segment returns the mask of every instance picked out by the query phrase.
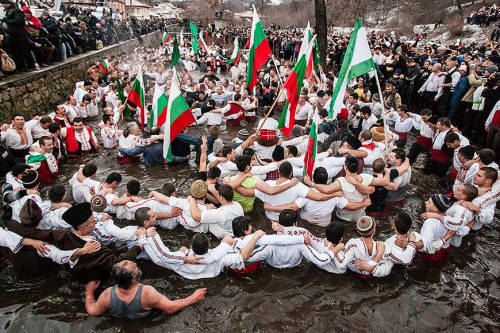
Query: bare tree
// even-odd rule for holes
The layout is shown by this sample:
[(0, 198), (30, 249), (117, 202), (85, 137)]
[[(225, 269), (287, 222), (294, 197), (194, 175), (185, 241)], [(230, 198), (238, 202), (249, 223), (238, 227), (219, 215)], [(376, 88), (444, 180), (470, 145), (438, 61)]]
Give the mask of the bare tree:
[(320, 60), (322, 65), (324, 66), (326, 62), (327, 46), (328, 46), (327, 41), (327, 18), (326, 5), (325, 0), (314, 0), (315, 6), (316, 31), (319, 48), (320, 54)]

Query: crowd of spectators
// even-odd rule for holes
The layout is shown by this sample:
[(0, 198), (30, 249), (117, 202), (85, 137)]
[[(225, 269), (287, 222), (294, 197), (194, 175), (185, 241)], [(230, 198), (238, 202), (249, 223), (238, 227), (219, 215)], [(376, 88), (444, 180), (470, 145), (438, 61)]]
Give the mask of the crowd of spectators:
[(467, 19), (467, 24), (475, 25), (479, 25), (482, 27), (488, 27), (494, 22), (498, 21), (500, 18), (500, 12), (498, 9), (496, 4), (494, 4), (490, 7), (483, 7), (478, 10), (471, 13)]
[(0, 26), (0, 49), (7, 53), (14, 61), (16, 65), (16, 70), (8, 74), (31, 71), (62, 61), (70, 57), (134, 38), (159, 30), (164, 30), (167, 25), (176, 24), (177, 20), (155, 18), (142, 20), (132, 16), (125, 19), (112, 19), (112, 12), (104, 11), (99, 19), (88, 9), (84, 9), (78, 6), (67, 7), (64, 11), (64, 17), (58, 18), (51, 16), (49, 11), (45, 10), (40, 17), (34, 16), (30, 8), (21, 1), (19, 5), (9, 0), (1, 0), (5, 15)]

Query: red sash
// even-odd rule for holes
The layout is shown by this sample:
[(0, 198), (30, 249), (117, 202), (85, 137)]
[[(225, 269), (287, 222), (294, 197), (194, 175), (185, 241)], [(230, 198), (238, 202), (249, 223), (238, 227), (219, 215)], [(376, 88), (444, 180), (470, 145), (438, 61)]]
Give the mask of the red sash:
[(419, 252), (422, 257), (423, 260), (429, 262), (442, 262), (446, 260), (451, 249), (447, 248), (441, 248), (441, 249), (433, 254), (429, 254), (424, 252)]
[(408, 132), (400, 132), (394, 129), (394, 132), (399, 136), (400, 140), (406, 140), (408, 136)]
[(416, 141), (417, 144), (423, 147), (427, 150), (431, 150), (430, 149), (432, 146), (432, 138), (428, 138), (422, 135), (419, 135)]
[(431, 148), (431, 155), (434, 160), (438, 162), (442, 162), (445, 163), (450, 161), (451, 159), (451, 157), (442, 150), (438, 149)]
[(491, 122), (491, 125), (498, 126), (500, 126), (500, 110), (497, 110), (495, 113)]
[(274, 130), (261, 129), (260, 132), (260, 138), (263, 140), (270, 141), (275, 140), (276, 136), (276, 131)]

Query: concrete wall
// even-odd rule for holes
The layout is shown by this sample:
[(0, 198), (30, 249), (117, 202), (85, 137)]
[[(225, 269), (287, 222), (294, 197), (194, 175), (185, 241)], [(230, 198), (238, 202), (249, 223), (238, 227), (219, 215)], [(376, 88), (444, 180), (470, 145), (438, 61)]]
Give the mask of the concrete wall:
[[(87, 69), (93, 65), (106, 58), (124, 53), (133, 51), (139, 44), (137, 40), (132, 40), (115, 45), (106, 47), (101, 50), (91, 52), (76, 56), (68, 59), (64, 62), (35, 72), (19, 74), (8, 77), (4, 77), (0, 82), (0, 123), (10, 122), (11, 116), (16, 113), (23, 113), (30, 117), (35, 115), (46, 114), (52, 111), (56, 105), (60, 104), (68, 95), (72, 94), (75, 88), (75, 83), (81, 81), (87, 77)], [(157, 47), (161, 42), (161, 32), (156, 32), (143, 37), (143, 45), (147, 47)]]

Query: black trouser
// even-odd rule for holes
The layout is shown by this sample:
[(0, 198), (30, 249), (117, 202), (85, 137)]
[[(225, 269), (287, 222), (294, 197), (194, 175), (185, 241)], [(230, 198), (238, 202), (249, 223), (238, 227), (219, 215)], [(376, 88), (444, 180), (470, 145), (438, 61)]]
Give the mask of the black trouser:
[(453, 92), (449, 90), (443, 90), (443, 93), (439, 100), (438, 113), (439, 117), (444, 117), (448, 116), (451, 99)]
[(427, 150), (419, 144), (415, 142), (411, 145), (408, 155), (408, 157), (410, 164), (414, 163), (419, 154), (423, 152), (427, 152)]
[(432, 174), (436, 175), (440, 177), (445, 177), (449, 169), (452, 164), (451, 162), (441, 162), (435, 161), (432, 157), (430, 158), (429, 158), (424, 168), (424, 174), (428, 174), (426, 175)]
[(495, 162), (500, 165), (500, 126), (498, 126), (490, 125), (488, 132), (487, 137), (486, 147), (491, 149), (496, 153)]
[(437, 92), (424, 91), (423, 95), (421, 98), (422, 102), (421, 103), (421, 109), (430, 109), (434, 115), (437, 112), (436, 107), (436, 102), (434, 99), (437, 94)]

